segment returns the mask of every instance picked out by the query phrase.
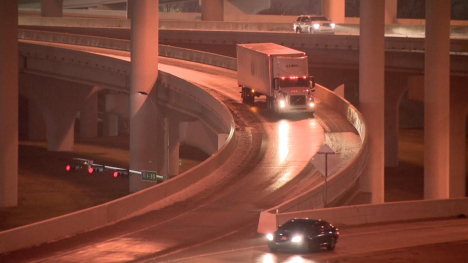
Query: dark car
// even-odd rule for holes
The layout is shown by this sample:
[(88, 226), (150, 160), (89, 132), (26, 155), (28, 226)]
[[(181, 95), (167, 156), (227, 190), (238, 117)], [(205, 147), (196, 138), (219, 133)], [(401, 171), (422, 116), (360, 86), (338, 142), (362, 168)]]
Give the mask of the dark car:
[(323, 220), (309, 219), (293, 219), (278, 227), (279, 228), (273, 233), (267, 235), (269, 249), (273, 252), (280, 250), (309, 251), (315, 251), (322, 247), (325, 247), (329, 250), (334, 250), (339, 237), (339, 233), (338, 228)]

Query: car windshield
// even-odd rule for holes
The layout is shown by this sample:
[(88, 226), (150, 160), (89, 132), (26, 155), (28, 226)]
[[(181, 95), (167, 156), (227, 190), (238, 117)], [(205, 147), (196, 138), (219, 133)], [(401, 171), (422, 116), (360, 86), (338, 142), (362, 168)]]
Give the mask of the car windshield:
[(293, 221), (289, 221), (281, 226), (280, 229), (285, 230), (292, 231), (296, 230), (300, 230), (306, 228), (311, 225), (311, 222), (305, 221), (301, 221), (295, 220)]
[(281, 88), (288, 87), (308, 87), (309, 85), (309, 81), (308, 79), (298, 78), (292, 78), (294, 79), (289, 78), (285, 78), (283, 79), (279, 79), (279, 87), (283, 87)]
[(329, 20), (325, 17), (311, 17), (311, 20), (314, 21), (327, 21)]

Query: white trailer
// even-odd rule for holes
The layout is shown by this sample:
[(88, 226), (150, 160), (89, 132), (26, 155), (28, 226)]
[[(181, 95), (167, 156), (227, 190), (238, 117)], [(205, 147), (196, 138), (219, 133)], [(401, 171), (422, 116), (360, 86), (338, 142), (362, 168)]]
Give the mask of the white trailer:
[(272, 43), (256, 43), (252, 44), (237, 44), (237, 65), (238, 83), (241, 88), (241, 97), (245, 103), (253, 103), (255, 97), (266, 96), (267, 105), (269, 110), (279, 113), (286, 112), (314, 112), (315, 108), (314, 98), (311, 94), (315, 85), (313, 78), (308, 73), (308, 58), (304, 52), (292, 49), (287, 47)]

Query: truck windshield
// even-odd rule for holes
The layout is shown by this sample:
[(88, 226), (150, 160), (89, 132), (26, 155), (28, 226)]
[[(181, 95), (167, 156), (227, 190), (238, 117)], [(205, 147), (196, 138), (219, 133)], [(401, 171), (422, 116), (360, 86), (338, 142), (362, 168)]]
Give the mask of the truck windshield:
[(309, 81), (308, 79), (298, 78), (290, 79), (292, 78), (283, 78), (285, 79), (280, 78), (279, 81), (279, 87), (283, 87), (281, 88), (288, 87), (308, 87), (309, 85)]

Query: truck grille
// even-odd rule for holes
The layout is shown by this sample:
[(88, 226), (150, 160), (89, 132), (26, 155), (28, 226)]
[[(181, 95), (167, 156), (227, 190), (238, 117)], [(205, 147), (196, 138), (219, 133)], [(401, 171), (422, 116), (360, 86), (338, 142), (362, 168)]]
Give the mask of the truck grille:
[(291, 95), (290, 98), (290, 105), (293, 106), (299, 106), (306, 105), (306, 96), (302, 95)]

